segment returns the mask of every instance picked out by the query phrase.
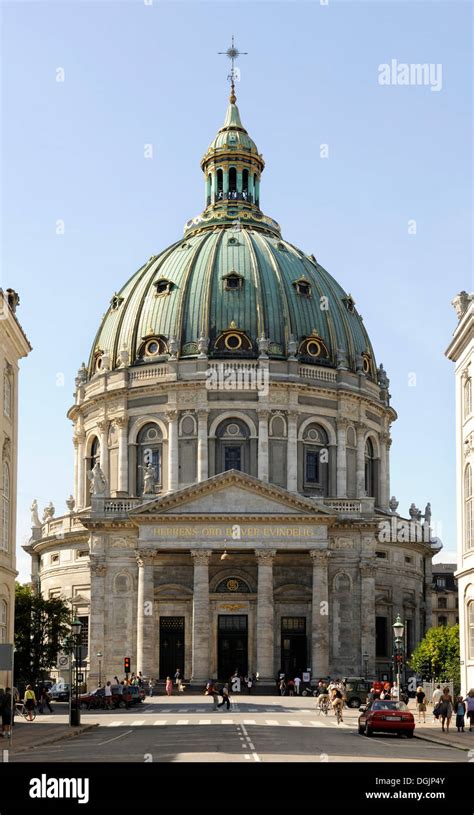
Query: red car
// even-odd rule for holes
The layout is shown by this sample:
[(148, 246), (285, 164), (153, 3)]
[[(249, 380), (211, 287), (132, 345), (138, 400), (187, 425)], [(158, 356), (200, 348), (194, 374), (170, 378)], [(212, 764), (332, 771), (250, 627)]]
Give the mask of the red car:
[(414, 717), (403, 702), (376, 699), (371, 702), (365, 708), (361, 708), (361, 713), (358, 720), (358, 732), (362, 735), (370, 736), (375, 732), (397, 733), (397, 735), (405, 734), (408, 738), (412, 738), (414, 733), (415, 725)]

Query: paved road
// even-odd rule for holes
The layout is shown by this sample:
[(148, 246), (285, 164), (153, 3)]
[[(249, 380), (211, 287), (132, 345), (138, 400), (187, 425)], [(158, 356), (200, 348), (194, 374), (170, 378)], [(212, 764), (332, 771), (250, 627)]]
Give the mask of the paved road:
[[(80, 736), (54, 744), (33, 748), (29, 752), (10, 756), (10, 762), (47, 761), (88, 761), (95, 762), (128, 760), (137, 762), (222, 761), (240, 762), (293, 761), (325, 762), (330, 761), (392, 762), (407, 761), (462, 761), (466, 759), (461, 751), (415, 739), (410, 740), (390, 735), (378, 735), (368, 738), (357, 734), (357, 711), (344, 710), (344, 721), (338, 726), (332, 713), (327, 716), (318, 713), (313, 699), (265, 697), (235, 697), (230, 711), (213, 711), (210, 700), (190, 696), (186, 698), (153, 698), (139, 706), (123, 711), (82, 712), (82, 723), (98, 723), (99, 727)], [(67, 721), (66, 715), (58, 713), (59, 705), (55, 714), (39, 717), (32, 726), (41, 728), (41, 721)]]

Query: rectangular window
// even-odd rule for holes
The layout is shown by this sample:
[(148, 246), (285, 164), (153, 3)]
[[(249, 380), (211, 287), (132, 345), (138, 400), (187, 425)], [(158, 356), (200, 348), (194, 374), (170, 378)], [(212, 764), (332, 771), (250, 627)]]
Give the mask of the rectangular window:
[(59, 554), (52, 554), (50, 557), (50, 562), (51, 564), (55, 564), (59, 563)]
[(84, 558), (89, 556), (89, 550), (78, 550), (77, 553), (77, 558)]
[(306, 630), (306, 617), (282, 617), (281, 622), (281, 627), (282, 633), (297, 633), (304, 634)]
[(382, 559), (386, 559), (387, 557), (387, 553), (385, 552), (380, 551), (376, 551), (376, 557)]
[(376, 657), (387, 657), (387, 618), (376, 616)]
[(447, 624), (447, 617), (445, 616), (438, 616), (438, 626), (446, 626)]
[(405, 563), (408, 563), (406, 564), (412, 563), (412, 557), (408, 556), (405, 556)]
[(236, 470), (241, 471), (242, 467), (241, 456), (241, 446), (225, 446), (224, 451), (224, 466), (225, 470), (235, 469)]
[(436, 584), (437, 588), (443, 588), (443, 590), (446, 586), (446, 579), (443, 577), (437, 577), (436, 580)]
[(310, 484), (314, 484), (319, 483), (319, 453), (316, 451), (306, 451), (305, 464), (305, 483)]
[(447, 607), (447, 598), (443, 597), (439, 597), (441, 598), (438, 598), (438, 608), (442, 609), (446, 609)]
[(218, 624), (219, 632), (247, 632), (247, 615), (219, 615)]

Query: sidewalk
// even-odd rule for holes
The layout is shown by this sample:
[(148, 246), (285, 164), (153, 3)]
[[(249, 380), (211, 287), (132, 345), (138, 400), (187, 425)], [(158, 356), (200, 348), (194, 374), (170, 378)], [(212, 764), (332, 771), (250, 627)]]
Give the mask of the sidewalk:
[(465, 726), (465, 732), (458, 733), (455, 724), (455, 716), (452, 717), (449, 734), (441, 731), (441, 721), (432, 722), (432, 714), (427, 712), (426, 724), (418, 724), (416, 712), (412, 711), (415, 717), (415, 727), (414, 736), (420, 739), (466, 751), (472, 750), (474, 754), (474, 730), (469, 733), (469, 725)]
[(0, 751), (8, 750), (15, 754), (28, 751), (34, 747), (38, 747), (68, 738), (74, 737), (99, 725), (94, 724), (83, 724), (78, 727), (70, 727), (69, 724), (57, 723), (50, 721), (43, 721), (37, 719), (33, 722), (19, 721), (17, 717), (15, 724), (12, 738), (10, 739), (0, 737)]

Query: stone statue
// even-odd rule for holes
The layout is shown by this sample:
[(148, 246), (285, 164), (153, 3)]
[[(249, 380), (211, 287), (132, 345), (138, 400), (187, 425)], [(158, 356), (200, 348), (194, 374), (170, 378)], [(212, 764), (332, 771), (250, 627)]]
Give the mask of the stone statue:
[(75, 500), (74, 498), (71, 494), (67, 500), (66, 498), (66, 505), (70, 513), (72, 514), (74, 510), (75, 504)]
[(38, 504), (36, 499), (34, 499), (30, 508), (31, 512), (31, 524), (32, 528), (36, 528), (41, 527), (41, 522), (38, 515)]
[(431, 510), (431, 506), (430, 502), (428, 502), (425, 508), (424, 517), (423, 515), (426, 524), (430, 526), (432, 513)]
[(92, 470), (87, 471), (87, 475), (91, 485), (91, 492), (93, 496), (105, 496), (107, 491), (107, 481), (101, 468), (99, 463), (97, 461)]
[(298, 344), (294, 337), (294, 335), (290, 335), (290, 337), (288, 343), (288, 355), (290, 359), (294, 359), (296, 355)]
[(83, 362), (77, 373), (77, 375), (75, 381), (76, 387), (80, 387), (83, 384), (87, 382), (87, 369), (84, 362)]
[(270, 341), (266, 338), (263, 333), (257, 340), (259, 351), (259, 356), (262, 358), (268, 358), (268, 353)]
[(43, 522), (45, 522), (53, 518), (55, 513), (55, 509), (53, 503), (50, 501), (48, 505), (44, 508), (43, 515)]
[(395, 496), (392, 496), (389, 503), (390, 511), (391, 509), (392, 513), (396, 513), (399, 503)]
[(199, 358), (203, 358), (207, 357), (209, 342), (209, 338), (203, 335), (201, 335), (198, 340), (197, 345), (199, 354)]
[(340, 370), (348, 370), (348, 365), (347, 354), (343, 348), (337, 348), (336, 356), (337, 360), (337, 368)]
[(129, 351), (125, 348), (121, 348), (118, 354), (118, 363), (119, 367), (124, 368), (129, 366), (130, 356)]
[(154, 488), (156, 479), (156, 475), (155, 468), (151, 463), (146, 465), (139, 465), (139, 469), (143, 469), (144, 473), (144, 485), (143, 494), (154, 494)]
[(101, 373), (112, 370), (111, 369), (111, 362), (110, 355), (106, 352), (102, 354), (101, 359), (101, 364), (100, 371)]
[(356, 372), (363, 372), (363, 358), (361, 354), (357, 354), (355, 357), (356, 368)]
[(421, 518), (421, 512), (416, 506), (413, 502), (410, 506), (409, 511), (410, 518), (414, 521), (418, 521), (419, 522)]
[(459, 320), (463, 317), (467, 310), (474, 296), (469, 294), (463, 290), (451, 301), (456, 311), (456, 314)]
[(170, 357), (175, 358), (176, 358), (178, 350), (178, 343), (176, 339), (177, 338), (173, 336), (169, 338), (168, 343), (168, 351), (170, 355)]
[(382, 363), (377, 370), (377, 374), (378, 382), (379, 386), (384, 389), (388, 389), (390, 382)]

